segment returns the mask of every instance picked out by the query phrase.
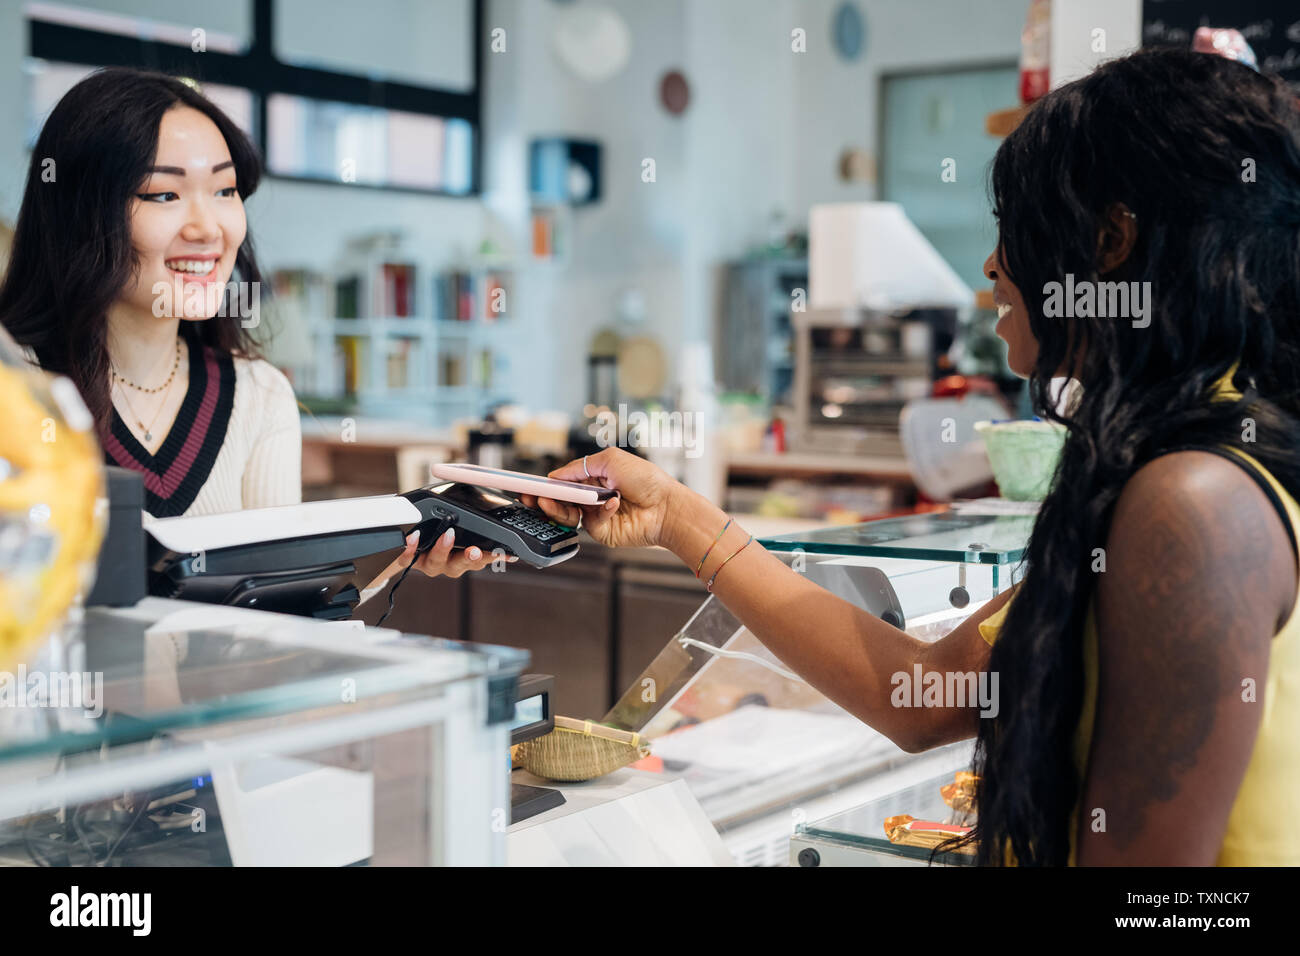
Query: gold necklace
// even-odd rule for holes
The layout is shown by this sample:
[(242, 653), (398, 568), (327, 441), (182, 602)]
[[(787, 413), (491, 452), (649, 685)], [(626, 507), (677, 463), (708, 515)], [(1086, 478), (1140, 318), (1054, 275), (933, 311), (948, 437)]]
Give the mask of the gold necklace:
[(178, 369), (181, 352), (181, 344), (178, 336), (176, 343), (176, 352), (173, 366), (167, 379), (163, 384), (155, 388), (148, 388), (135, 384), (119, 374), (115, 368), (111, 369), (111, 374), (115, 380), (131, 388), (144, 393), (155, 394), (170, 387)]
[(152, 428), (166, 405), (172, 379), (170, 376), (166, 387), (167, 391), (154, 416), (147, 427), (136, 413), (124, 389), (119, 391), (132, 417), (136, 419), (138, 428), (143, 432), (143, 436), (146, 443), (153, 442)]

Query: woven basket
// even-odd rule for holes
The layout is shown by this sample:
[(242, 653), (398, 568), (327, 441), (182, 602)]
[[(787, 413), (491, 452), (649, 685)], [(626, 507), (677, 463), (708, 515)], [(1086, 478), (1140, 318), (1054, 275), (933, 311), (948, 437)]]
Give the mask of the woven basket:
[(544, 736), (519, 744), (514, 750), (514, 760), (531, 773), (548, 780), (572, 782), (591, 780), (609, 773), (648, 755), (650, 751), (648, 742), (639, 734), (607, 727), (592, 722), (556, 716), (554, 730)]

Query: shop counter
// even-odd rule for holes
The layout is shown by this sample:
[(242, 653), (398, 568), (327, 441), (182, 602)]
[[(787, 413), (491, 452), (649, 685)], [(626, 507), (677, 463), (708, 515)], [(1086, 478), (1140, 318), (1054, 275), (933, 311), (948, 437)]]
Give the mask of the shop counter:
[(147, 598), (131, 608), (93, 608), (10, 679), (10, 689), (24, 689), (22, 705), (12, 696), (0, 711), (0, 861), (10, 865), (199, 865), (504, 864), (504, 821), (509, 815), (509, 728), (519, 677), (527, 663), (527, 653), (482, 645), (470, 646), (345, 623), (333, 624), (252, 610)]
[(674, 776), (624, 768), (589, 782), (556, 784), (516, 769), (515, 783), (556, 788), (566, 801), (559, 806), (511, 826), (507, 839), (507, 858), (509, 866), (729, 866), (734, 861), (683, 779)]
[[(791, 834), (800, 826), (816, 823), (877, 799), (893, 806), (893, 813), (912, 813), (910, 787), (970, 766), (971, 741), (916, 756), (905, 752), (788, 671), (716, 598), (709, 596), (604, 716), (605, 723), (649, 737), (654, 755), (643, 764), (668, 779), (684, 780), (737, 863), (782, 865), (789, 860)], [(921, 514), (760, 539), (763, 545), (809, 579), (923, 641), (937, 641), (997, 594), (1017, 583), (1033, 517), (965, 511)], [(883, 817), (873, 810), (835, 823), (840, 828), (864, 827), (865, 838), (883, 838)]]

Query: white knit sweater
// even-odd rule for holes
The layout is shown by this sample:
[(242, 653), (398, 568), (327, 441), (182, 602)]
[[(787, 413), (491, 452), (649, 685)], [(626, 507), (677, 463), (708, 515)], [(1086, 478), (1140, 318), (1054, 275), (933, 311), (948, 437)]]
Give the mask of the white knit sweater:
[[(234, 399), (226, 433), (210, 474), (184, 515), (202, 515), (301, 503), (301, 428), (295, 394), (286, 376), (266, 361), (234, 357), (233, 361), (236, 385)], [(27, 361), (37, 368), (40, 364), (30, 349), (22, 349)]]
[(289, 381), (279, 370), (265, 361), (234, 358), (236, 385), (233, 407), (225, 438), (208, 479), (184, 514), (199, 515), (300, 503), (302, 499), (301, 472), (301, 429), (296, 399)]

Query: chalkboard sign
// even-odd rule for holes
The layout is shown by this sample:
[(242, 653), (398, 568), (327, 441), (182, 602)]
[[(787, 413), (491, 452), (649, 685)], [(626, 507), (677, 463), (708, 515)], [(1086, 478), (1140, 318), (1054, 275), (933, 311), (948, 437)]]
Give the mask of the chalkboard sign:
[(1143, 42), (1144, 46), (1173, 45), (1190, 48), (1195, 30), (1201, 26), (1234, 28), (1240, 31), (1255, 52), (1260, 70), (1279, 74), (1300, 92), (1300, 4), (1295, 0), (1143, 0)]

